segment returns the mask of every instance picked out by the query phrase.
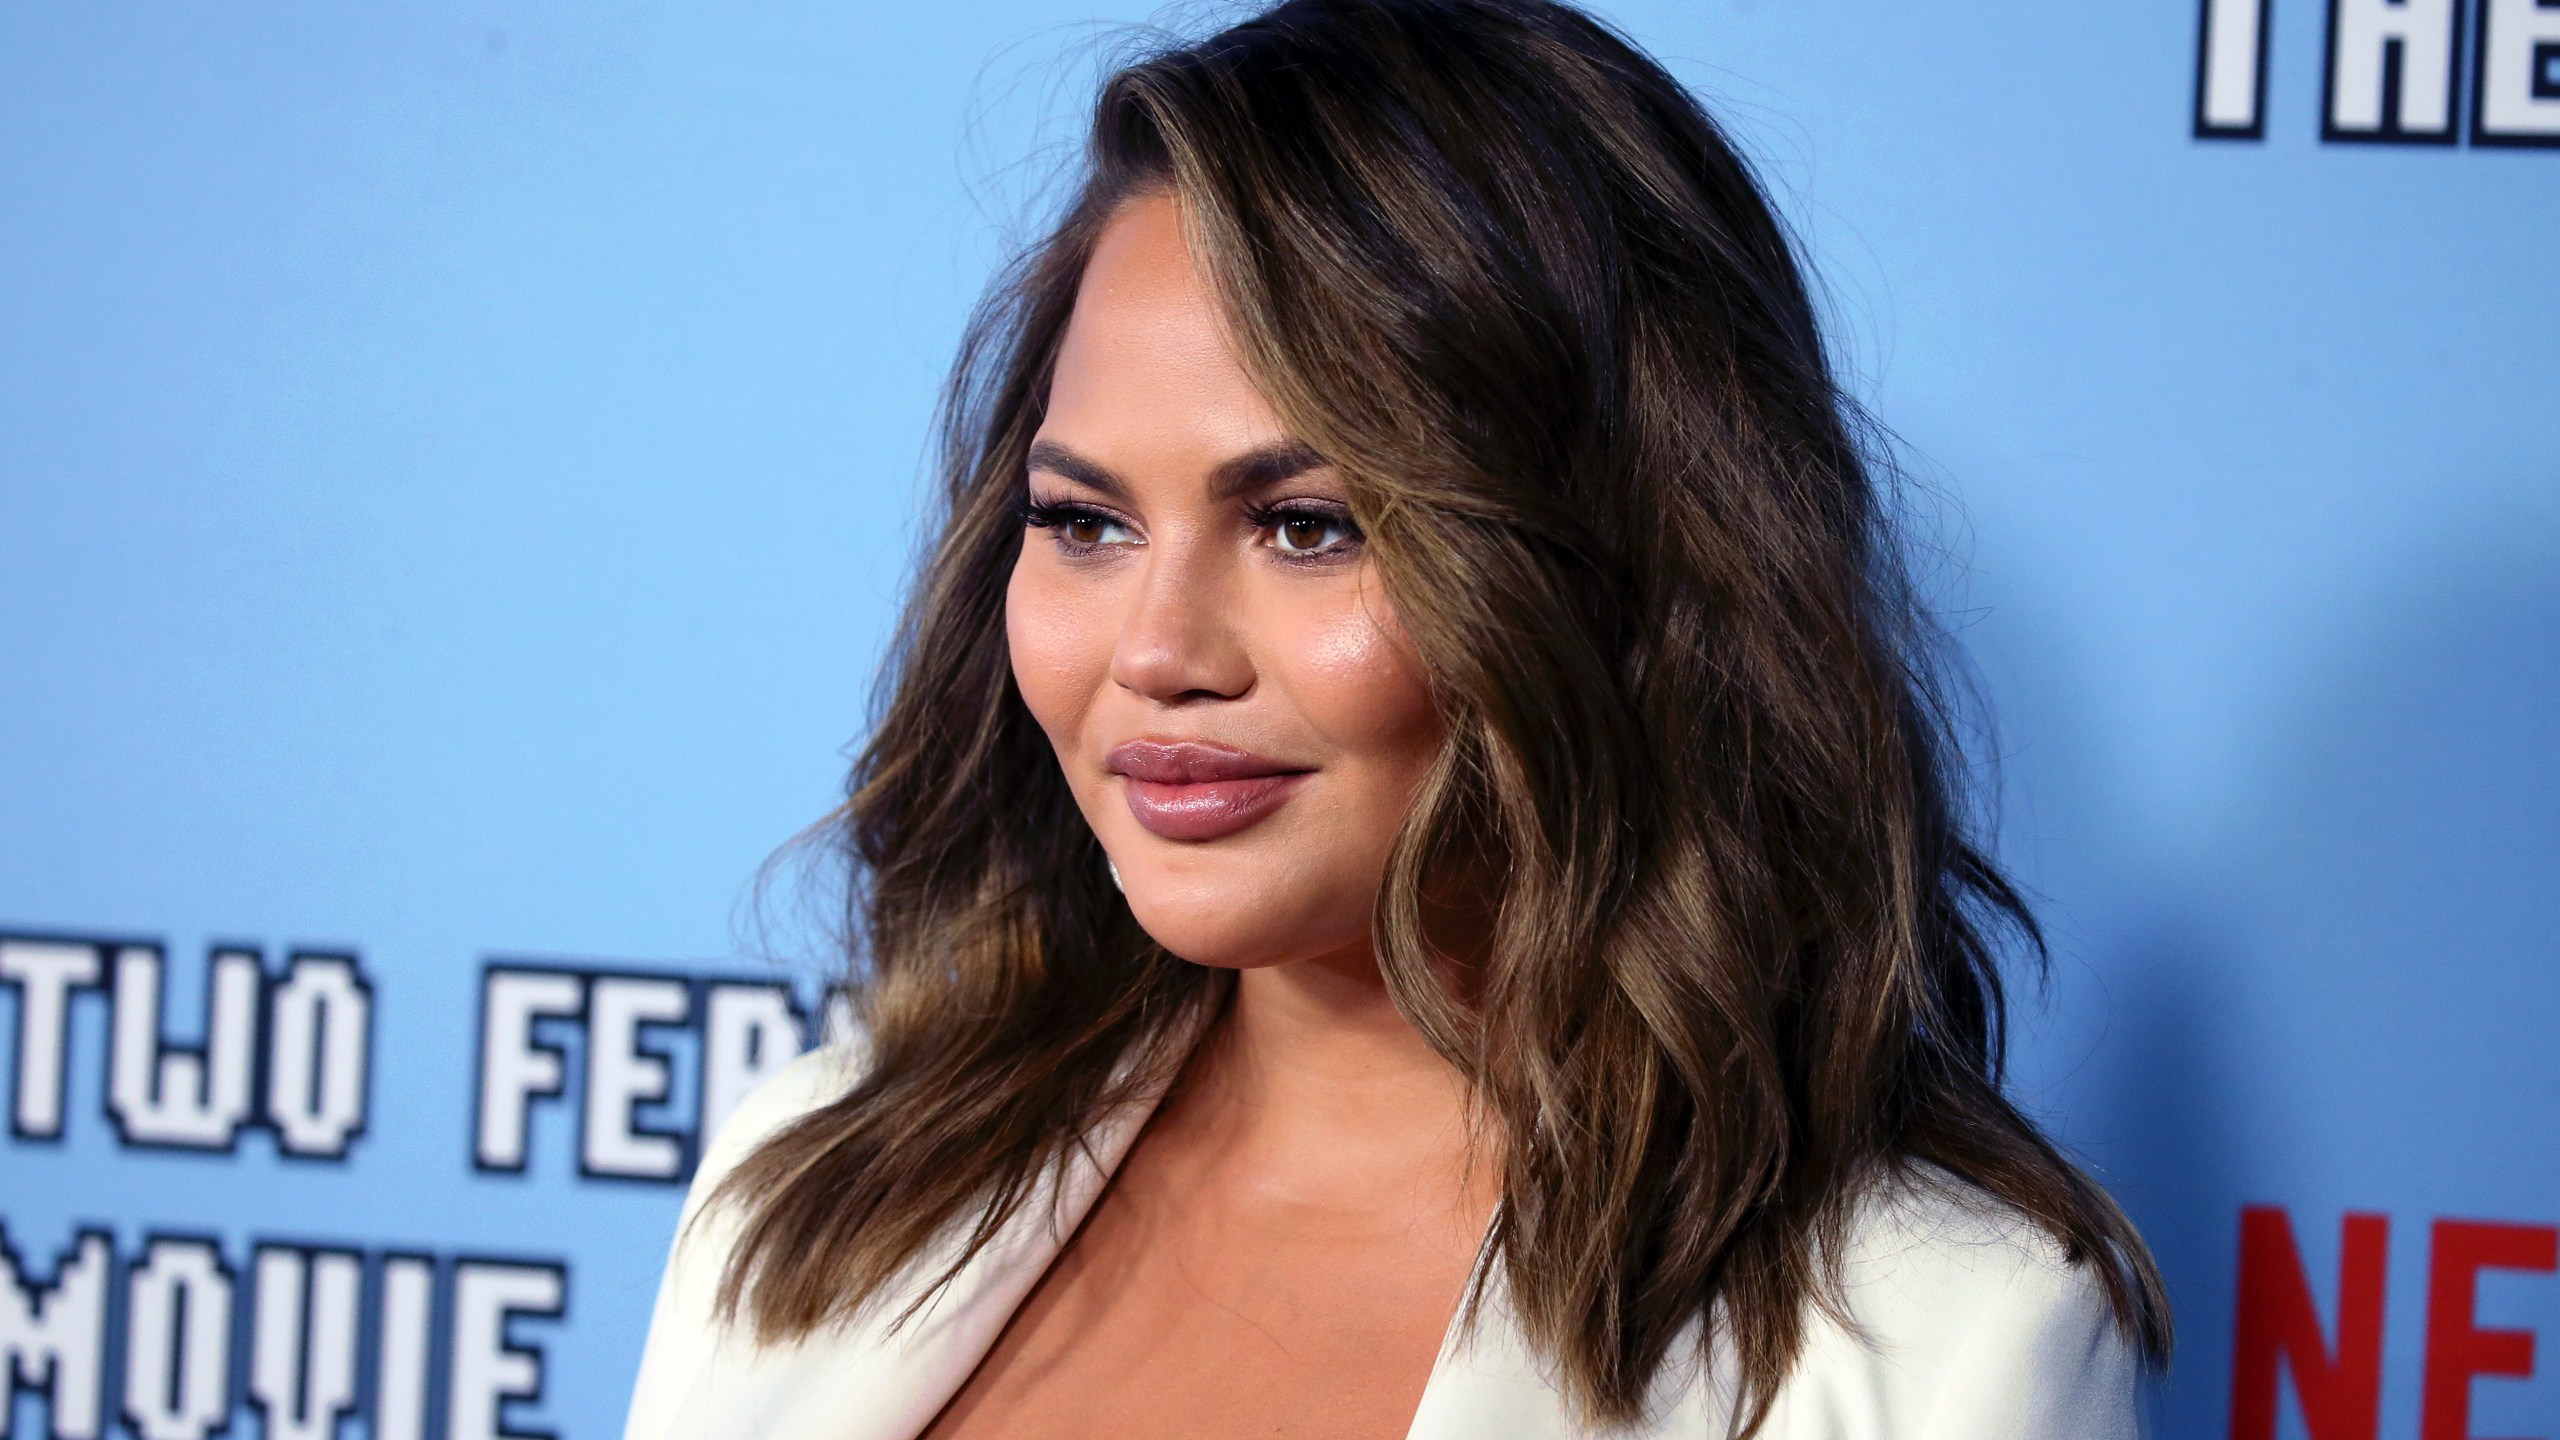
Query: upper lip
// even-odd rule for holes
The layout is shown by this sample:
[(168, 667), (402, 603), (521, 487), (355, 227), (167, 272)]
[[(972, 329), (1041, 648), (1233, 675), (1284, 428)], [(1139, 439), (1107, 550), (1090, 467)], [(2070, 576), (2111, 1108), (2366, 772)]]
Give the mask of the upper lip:
[(1180, 785), (1304, 773), (1310, 767), (1291, 765), (1233, 747), (1206, 741), (1171, 741), (1149, 739), (1126, 742), (1110, 750), (1105, 757), (1105, 771), (1141, 782)]

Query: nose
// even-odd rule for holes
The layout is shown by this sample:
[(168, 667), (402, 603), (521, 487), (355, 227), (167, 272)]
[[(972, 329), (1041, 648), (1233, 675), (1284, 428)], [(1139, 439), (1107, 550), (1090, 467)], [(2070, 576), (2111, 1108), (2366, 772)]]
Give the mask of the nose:
[(1129, 601), (1112, 658), (1111, 677), (1120, 687), (1163, 705), (1240, 698), (1252, 688), (1256, 674), (1234, 613), (1232, 566), (1200, 538), (1159, 535), (1147, 548), (1144, 572)]

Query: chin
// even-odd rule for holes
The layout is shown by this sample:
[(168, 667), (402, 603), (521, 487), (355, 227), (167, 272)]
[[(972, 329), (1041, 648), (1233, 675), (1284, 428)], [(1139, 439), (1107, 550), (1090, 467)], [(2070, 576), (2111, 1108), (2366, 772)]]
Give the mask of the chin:
[(1172, 865), (1136, 857), (1120, 863), (1124, 893), (1138, 923), (1166, 950), (1189, 962), (1213, 968), (1241, 970), (1274, 967), (1366, 945), (1373, 901), (1365, 895), (1352, 904), (1334, 898), (1340, 890), (1306, 883), (1286, 866), (1255, 865), (1231, 867), (1245, 873), (1203, 874), (1202, 870), (1230, 871), (1230, 866)]

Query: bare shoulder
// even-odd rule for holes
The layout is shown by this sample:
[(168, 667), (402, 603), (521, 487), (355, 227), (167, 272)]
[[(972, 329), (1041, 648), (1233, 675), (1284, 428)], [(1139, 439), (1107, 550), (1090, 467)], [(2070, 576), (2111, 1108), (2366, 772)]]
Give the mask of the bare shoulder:
[(1804, 1432), (1965, 1437), (1971, 1440), (2040, 1440), (2067, 1436), (2109, 1440), (2136, 1435), (2137, 1360), (2134, 1346), (2116, 1323), (2104, 1282), (2093, 1263), (2071, 1258), (2061, 1241), (2031, 1217), (1943, 1170), (1917, 1164), (1872, 1188), (1855, 1213), (1840, 1264), (1846, 1316), (1817, 1319), (1784, 1408), (1812, 1417)]

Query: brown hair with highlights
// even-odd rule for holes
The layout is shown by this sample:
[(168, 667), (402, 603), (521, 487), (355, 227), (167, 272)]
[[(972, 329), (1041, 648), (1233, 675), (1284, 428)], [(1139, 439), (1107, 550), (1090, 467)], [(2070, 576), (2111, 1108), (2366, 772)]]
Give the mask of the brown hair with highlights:
[[(1295, 0), (1119, 70), (1098, 97), (1081, 190), (982, 301), (960, 350), (943, 407), (943, 513), (886, 674), (883, 705), (835, 821), (865, 945), (849, 984), (871, 1053), (857, 1087), (766, 1141), (720, 1191), (746, 1220), (723, 1302), (775, 1340), (848, 1316), (947, 1232), (973, 1254), (1111, 1107), (1170, 1079), (1234, 978), (1170, 957), (1134, 923), (1010, 674), (1003, 615), (1027, 451), (1084, 260), (1117, 204), (1150, 188), (1174, 193), (1249, 371), (1290, 428), (1338, 467), (1451, 737), (1398, 839), (1373, 925), (1378, 956), (1400, 1008), (1469, 1079), (1504, 1166), (1491, 1248), (1526, 1334), (1594, 1418), (1632, 1418), (1689, 1324), (1733, 1356), (1752, 1427), (1800, 1352), (1809, 1307), (1838, 1304), (1833, 1256), (1861, 1194), (1925, 1161), (2022, 1211), (2093, 1272), (2140, 1350), (2165, 1361), (2170, 1329), (2162, 1283), (2132, 1225), (2003, 1092), (2001, 937), (2040, 959), (2036, 923), (1972, 831), (1939, 634), (1911, 588), (1879, 443), (1835, 378), (1790, 238), (1719, 125), (1658, 65), (1600, 22), (1546, 0)], [(1426, 939), (1423, 896), (1488, 865), (1497, 879), (1485, 953), (1464, 957), (1462, 990)]]

